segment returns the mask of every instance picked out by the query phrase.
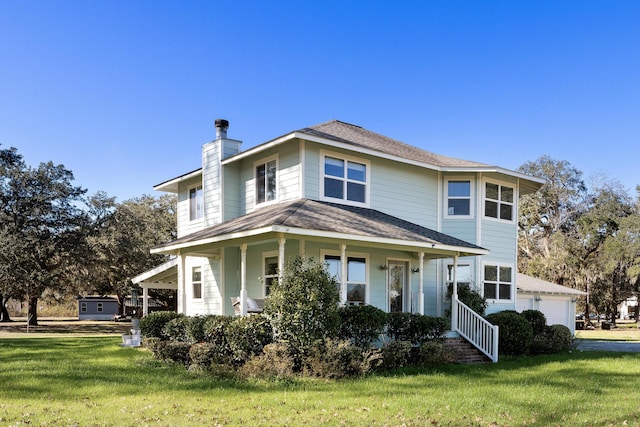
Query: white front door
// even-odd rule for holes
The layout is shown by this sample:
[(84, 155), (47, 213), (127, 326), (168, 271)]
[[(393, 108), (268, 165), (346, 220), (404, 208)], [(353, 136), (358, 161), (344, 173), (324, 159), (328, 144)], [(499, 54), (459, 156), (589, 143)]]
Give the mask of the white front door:
[(400, 312), (407, 311), (409, 293), (407, 284), (408, 284), (407, 276), (408, 266), (406, 262), (400, 261), (389, 261), (388, 266), (388, 298), (389, 312)]

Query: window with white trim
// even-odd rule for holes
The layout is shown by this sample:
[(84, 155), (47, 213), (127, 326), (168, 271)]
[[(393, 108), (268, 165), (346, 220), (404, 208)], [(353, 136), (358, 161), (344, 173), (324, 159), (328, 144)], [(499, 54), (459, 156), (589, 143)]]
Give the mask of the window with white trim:
[(193, 292), (192, 297), (195, 299), (202, 299), (202, 268), (199, 266), (192, 267), (191, 276), (192, 288)]
[[(356, 305), (361, 305), (366, 303), (367, 279), (367, 258), (359, 256), (347, 256), (347, 304)], [(338, 282), (341, 282), (341, 257), (338, 255), (324, 254), (324, 260), (328, 273), (333, 276)]]
[(263, 255), (263, 268), (264, 276), (263, 274), (264, 284), (264, 295), (268, 296), (270, 292), (270, 289), (274, 281), (276, 281), (278, 277), (278, 266), (279, 266), (277, 253), (268, 253)]
[(255, 172), (256, 204), (264, 203), (266, 202), (275, 201), (277, 196), (277, 181), (276, 177), (277, 169), (277, 162), (275, 158), (267, 161), (255, 164)]
[[(458, 286), (471, 286), (472, 276), (471, 265), (459, 264), (457, 266), (456, 278)], [(454, 264), (447, 264), (447, 284), (452, 286), (454, 278)]]
[(484, 216), (509, 221), (514, 221), (514, 187), (489, 182), (485, 182), (485, 195)]
[(368, 176), (368, 166), (366, 162), (347, 158), (325, 155), (322, 160), (323, 174), (323, 190), (322, 197), (330, 199), (336, 199), (363, 205), (368, 202), (367, 198), (368, 190), (367, 186)]
[(446, 216), (455, 217), (471, 217), (471, 180), (465, 180), (451, 179), (446, 182), (447, 200), (447, 207)]
[(189, 217), (191, 221), (197, 220), (202, 218), (203, 214), (203, 189), (202, 184), (198, 186), (194, 187), (189, 190)]
[(511, 300), (513, 291), (513, 268), (509, 265), (493, 265), (485, 264), (484, 269), (483, 285), (484, 291), (484, 298), (491, 300)]

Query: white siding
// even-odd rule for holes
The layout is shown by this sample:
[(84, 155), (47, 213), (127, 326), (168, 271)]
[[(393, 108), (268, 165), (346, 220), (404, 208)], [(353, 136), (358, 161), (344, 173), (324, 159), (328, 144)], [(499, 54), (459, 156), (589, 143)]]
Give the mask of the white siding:
[(255, 195), (256, 197), (255, 180), (255, 168), (256, 162), (272, 158), (276, 155), (277, 167), (277, 182), (276, 201), (279, 202), (298, 198), (300, 194), (300, 169), (298, 147), (298, 142), (292, 142), (279, 146), (279, 151), (269, 150), (260, 153), (254, 157), (243, 159), (240, 173), (239, 174), (240, 188), (243, 188), (242, 194), (244, 195), (245, 206), (244, 213), (248, 213), (262, 206), (256, 206)]
[(220, 141), (216, 140), (204, 145), (202, 150), (203, 174), (204, 210), (204, 222), (205, 226), (209, 226), (219, 224), (222, 220), (222, 179)]
[(198, 177), (181, 183), (179, 187), (177, 209), (177, 236), (178, 238), (202, 229), (204, 224), (203, 219), (201, 219), (190, 221), (189, 190), (194, 187), (202, 184), (202, 180)]

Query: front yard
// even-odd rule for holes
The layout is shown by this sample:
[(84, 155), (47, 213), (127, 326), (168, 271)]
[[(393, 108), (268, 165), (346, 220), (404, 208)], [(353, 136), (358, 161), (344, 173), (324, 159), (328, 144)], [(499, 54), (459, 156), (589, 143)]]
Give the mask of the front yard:
[(371, 376), (356, 380), (331, 381), (311, 379), (279, 381), (245, 381), (207, 377), (155, 361), (147, 350), (120, 347), (120, 337), (78, 337), (74, 336), (9, 338), (5, 335), (0, 341), (0, 425), (161, 425), (354, 425), (406, 426), (419, 425), (538, 426), (561, 425), (640, 425), (640, 402), (637, 392), (640, 387), (640, 356), (635, 354), (592, 352), (573, 352), (565, 355), (528, 357), (491, 364), (442, 366), (434, 369), (397, 371), (393, 375)]

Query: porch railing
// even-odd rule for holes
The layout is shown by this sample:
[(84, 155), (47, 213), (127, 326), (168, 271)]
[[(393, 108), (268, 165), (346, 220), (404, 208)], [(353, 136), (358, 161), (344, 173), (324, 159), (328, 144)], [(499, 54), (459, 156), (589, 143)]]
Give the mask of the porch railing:
[(452, 329), (471, 343), (494, 362), (498, 362), (498, 344), (499, 330), (498, 326), (493, 325), (462, 302), (456, 296), (453, 298), (452, 321)]

